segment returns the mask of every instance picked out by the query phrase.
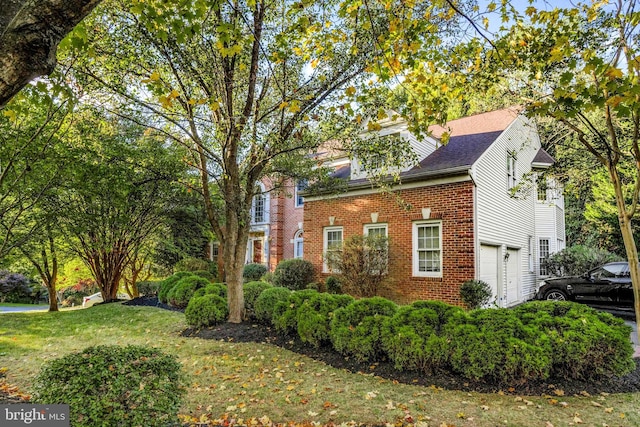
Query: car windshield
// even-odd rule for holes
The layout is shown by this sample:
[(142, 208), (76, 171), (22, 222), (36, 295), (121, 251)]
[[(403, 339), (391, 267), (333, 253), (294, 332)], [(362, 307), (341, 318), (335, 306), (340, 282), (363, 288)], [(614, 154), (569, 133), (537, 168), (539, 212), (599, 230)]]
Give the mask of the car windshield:
[(628, 270), (626, 264), (615, 264), (613, 265), (606, 265), (598, 268), (591, 271), (591, 277), (596, 278), (608, 278), (619, 277), (628, 274)]

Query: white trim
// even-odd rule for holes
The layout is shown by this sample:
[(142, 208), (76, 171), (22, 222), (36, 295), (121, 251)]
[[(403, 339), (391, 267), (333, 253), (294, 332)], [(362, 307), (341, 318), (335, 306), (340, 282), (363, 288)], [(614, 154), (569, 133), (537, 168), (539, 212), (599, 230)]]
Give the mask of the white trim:
[[(399, 185), (393, 188), (391, 191), (400, 191), (410, 189), (435, 186), (439, 185), (472, 181), (472, 177), (468, 174), (453, 177), (449, 177), (437, 179), (414, 182)], [(309, 202), (316, 201), (357, 196), (376, 194), (380, 193), (379, 188), (367, 188), (358, 190), (348, 191), (344, 193), (305, 197), (305, 202)]]
[[(443, 276), (443, 251), (442, 228), (442, 220), (421, 220), (419, 221), (414, 221), (412, 225), (412, 273), (414, 277), (435, 277), (439, 278)], [(437, 226), (439, 235), (438, 237), (439, 241), (439, 271), (435, 272), (431, 272), (419, 271), (418, 240), (418, 227), (425, 226)]]
[[(304, 253), (304, 249), (303, 230), (298, 230), (295, 234), (293, 239), (292, 240), (293, 246), (294, 258), (303, 258)], [(298, 244), (301, 244), (301, 250), (298, 254)]]
[(326, 254), (328, 250), (328, 233), (331, 232), (340, 231), (341, 235), (341, 245), (345, 244), (344, 243), (344, 231), (342, 226), (332, 226), (328, 227), (324, 227), (323, 230), (323, 273), (327, 273), (336, 272), (331, 270), (327, 264), (326, 259)]

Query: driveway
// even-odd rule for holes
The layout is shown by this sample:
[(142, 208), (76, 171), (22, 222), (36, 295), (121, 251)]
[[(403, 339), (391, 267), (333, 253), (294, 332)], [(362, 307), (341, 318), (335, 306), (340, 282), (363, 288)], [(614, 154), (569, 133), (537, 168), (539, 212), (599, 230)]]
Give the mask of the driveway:
[(35, 306), (20, 306), (12, 307), (4, 306), (0, 306), (0, 313), (10, 312), (13, 313), (19, 312), (40, 311), (46, 311), (48, 308), (48, 306), (37, 305)]

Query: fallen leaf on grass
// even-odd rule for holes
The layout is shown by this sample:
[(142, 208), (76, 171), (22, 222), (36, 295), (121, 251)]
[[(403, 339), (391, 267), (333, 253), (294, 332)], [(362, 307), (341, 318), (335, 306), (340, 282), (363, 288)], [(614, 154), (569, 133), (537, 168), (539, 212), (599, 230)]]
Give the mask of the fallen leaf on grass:
[(605, 413), (609, 413), (609, 414), (613, 412), (613, 408), (612, 407), (610, 408), (605, 408), (604, 411)]

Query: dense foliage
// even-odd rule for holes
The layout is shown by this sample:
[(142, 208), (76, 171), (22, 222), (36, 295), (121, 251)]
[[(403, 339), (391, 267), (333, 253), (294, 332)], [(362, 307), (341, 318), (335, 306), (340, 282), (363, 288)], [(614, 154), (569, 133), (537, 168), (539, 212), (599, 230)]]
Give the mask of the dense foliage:
[(267, 273), (267, 267), (263, 264), (255, 263), (251, 263), (245, 265), (243, 269), (243, 278), (245, 282), (255, 281), (259, 281), (263, 275)]
[(617, 261), (621, 261), (620, 257), (605, 250), (579, 245), (575, 245), (552, 254), (543, 261), (543, 265), (551, 276), (578, 276), (584, 274), (590, 270), (608, 262)]
[(244, 289), (245, 307), (250, 316), (252, 316), (254, 311), (255, 302), (262, 292), (274, 286), (266, 282), (260, 281), (252, 281), (244, 284)]
[(264, 323), (271, 324), (275, 307), (279, 302), (287, 300), (291, 292), (289, 289), (281, 287), (275, 287), (265, 290), (259, 295), (254, 304), (254, 315), (257, 320)]
[(460, 288), (460, 296), (463, 302), (471, 309), (477, 309), (487, 305), (493, 295), (490, 285), (481, 280), (468, 280), (463, 283)]
[(180, 365), (173, 356), (167, 355), (156, 349), (139, 346), (96, 346), (47, 362), (36, 380), (34, 402), (45, 404), (69, 404), (72, 425), (77, 426), (115, 425), (122, 426), (165, 426), (177, 422), (177, 413), (184, 393), (183, 380), (180, 374)]
[(308, 285), (314, 282), (315, 274), (315, 270), (313, 264), (309, 261), (301, 259), (288, 259), (280, 262), (276, 267), (273, 279), (275, 286), (285, 287), (292, 290), (301, 290), (307, 288)]
[(169, 292), (167, 295), (168, 302), (172, 305), (179, 308), (185, 308), (194, 294), (198, 289), (203, 288), (211, 283), (209, 280), (195, 275), (191, 275), (180, 279)]
[(321, 344), (330, 342), (331, 338), (330, 334), (331, 324), (335, 311), (340, 308), (345, 307), (353, 302), (354, 298), (348, 295), (336, 295), (325, 293), (317, 293), (303, 303), (298, 309), (296, 314), (297, 328), (298, 335), (303, 342), (307, 342), (318, 348)]
[(212, 326), (221, 323), (226, 320), (228, 313), (227, 300), (218, 295), (214, 294), (207, 294), (191, 298), (185, 311), (185, 317), (188, 325), (197, 328)]

